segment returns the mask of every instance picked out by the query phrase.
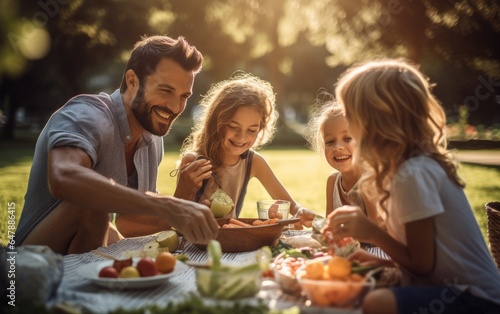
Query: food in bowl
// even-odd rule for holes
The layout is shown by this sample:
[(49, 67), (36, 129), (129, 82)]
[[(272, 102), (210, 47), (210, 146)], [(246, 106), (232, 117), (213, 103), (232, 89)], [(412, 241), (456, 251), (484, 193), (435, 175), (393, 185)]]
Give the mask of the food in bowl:
[(301, 288), (296, 278), (296, 272), (300, 267), (306, 263), (307, 258), (300, 256), (292, 256), (283, 251), (280, 255), (276, 256), (271, 266), (275, 280), (280, 286), (282, 291), (289, 294), (294, 295), (300, 295), (301, 291)]
[(312, 305), (324, 307), (333, 307), (350, 308), (355, 307), (360, 304), (365, 294), (375, 286), (375, 280), (370, 276), (363, 276), (352, 271), (351, 262), (339, 256), (334, 256), (311, 261), (300, 267), (297, 271), (297, 278), (302, 290), (310, 301)]
[(140, 258), (145, 257), (156, 258), (160, 254), (164, 252), (168, 252), (172, 253), (178, 248), (180, 241), (178, 234), (173, 230), (168, 230), (160, 232), (156, 235), (153, 241), (146, 243), (142, 249), (134, 250), (126, 250), (123, 255), (129, 258)]
[(210, 268), (197, 267), (195, 271), (196, 279), (196, 284), (198, 291), (202, 296), (228, 300), (250, 297), (254, 296), (259, 292), (262, 281), (262, 271), (258, 264), (251, 264), (244, 267), (224, 265), (220, 270), (214, 270)]
[(213, 239), (209, 244), (207, 250), (209, 256), (210, 264), (204, 265), (198, 265), (195, 270), (197, 291), (203, 296), (219, 299), (231, 300), (255, 296), (259, 292), (262, 281), (262, 274), (261, 261), (256, 261), (246, 265), (234, 265), (224, 264), (221, 262), (222, 250), (219, 242)]
[[(291, 223), (294, 223), (300, 220), (299, 218), (284, 220), (280, 220), (278, 223), (253, 226), (252, 223), (256, 220), (264, 221), (267, 219), (244, 218), (235, 219), (250, 226), (239, 228), (224, 228), (223, 226), (230, 223), (235, 218), (219, 218), (217, 221), (220, 227), (216, 240), (221, 243), (220, 244), (224, 253), (246, 252), (256, 250), (264, 246), (269, 246), (276, 242), (280, 237), (285, 226)], [(206, 245), (199, 244), (195, 244), (195, 246), (201, 249), (206, 249)]]
[(273, 267), (272, 267), (274, 279), (276, 283), (280, 286), (281, 290), (287, 294), (299, 296), (302, 290), (295, 275), (287, 271)]
[(272, 253), (274, 257), (271, 267), (275, 281), (278, 283), (282, 291), (289, 294), (297, 296), (301, 294), (301, 288), (296, 277), (296, 273), (299, 268), (310, 260), (317, 258), (321, 258), (327, 255), (326, 253), (310, 247), (293, 248), (290, 244), (281, 239), (280, 239), (277, 245), (272, 248)]

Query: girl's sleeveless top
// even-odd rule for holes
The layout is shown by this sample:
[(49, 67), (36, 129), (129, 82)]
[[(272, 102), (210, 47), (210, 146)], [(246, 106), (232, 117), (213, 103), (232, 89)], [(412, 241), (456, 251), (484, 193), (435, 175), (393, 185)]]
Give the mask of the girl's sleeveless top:
[(225, 167), (217, 174), (218, 182), (212, 177), (204, 182), (197, 194), (195, 200), (197, 202), (210, 198), (215, 191), (220, 188), (231, 197), (235, 204), (235, 209), (232, 213), (232, 216), (238, 217), (242, 208), (247, 189), (248, 182), (250, 178), (250, 173), (254, 151), (249, 149), (246, 153), (242, 154), (237, 164)]
[(359, 206), (366, 215), (367, 213), (366, 207), (363, 200), (357, 182), (347, 193), (347, 197), (350, 203), (351, 204), (343, 204), (341, 199), (340, 192), (344, 190), (341, 185), (341, 181), (342, 173), (339, 172), (336, 178), (333, 193), (333, 203), (334, 209), (347, 205)]

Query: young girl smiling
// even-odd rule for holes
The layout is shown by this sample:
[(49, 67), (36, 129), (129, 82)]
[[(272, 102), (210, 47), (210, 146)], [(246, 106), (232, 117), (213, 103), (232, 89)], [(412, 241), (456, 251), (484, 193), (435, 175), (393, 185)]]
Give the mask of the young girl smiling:
[(326, 206), (326, 216), (336, 209), (344, 205), (354, 205), (359, 206), (368, 217), (375, 221), (381, 220), (377, 215), (375, 207), (368, 202), (364, 201), (363, 196), (358, 185), (358, 181), (361, 177), (361, 173), (359, 169), (353, 162), (353, 158), (354, 146), (352, 137), (348, 131), (347, 124), (344, 113), (340, 105), (334, 100), (332, 95), (326, 94), (327, 100), (319, 102), (312, 117), (307, 124), (304, 135), (312, 149), (324, 155), (326, 160), (331, 167), (336, 170), (328, 177), (327, 182), (326, 195), (327, 199)]
[[(275, 175), (263, 156), (254, 150), (263, 146), (271, 140), (274, 134), (277, 116), (275, 112), (275, 97), (271, 84), (255, 76), (244, 73), (239, 73), (228, 79), (212, 86), (201, 102), (202, 114), (195, 119), (195, 127), (193, 132), (184, 143), (181, 152), (180, 171), (178, 175), (178, 185), (174, 195), (181, 198), (205, 203), (217, 189), (221, 189), (232, 198), (236, 205), (234, 210), (228, 215), (232, 217), (239, 217), (249, 179), (254, 177), (259, 180), (272, 198), (290, 201), (290, 213), (294, 216), (302, 207), (290, 195)], [(198, 156), (202, 156), (208, 160), (200, 167), (188, 167)], [(312, 211), (304, 210), (314, 216)]]

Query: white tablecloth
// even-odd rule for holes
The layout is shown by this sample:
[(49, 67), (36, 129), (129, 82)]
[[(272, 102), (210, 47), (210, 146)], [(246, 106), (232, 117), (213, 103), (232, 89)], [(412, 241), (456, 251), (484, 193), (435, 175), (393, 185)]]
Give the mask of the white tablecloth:
[[(154, 304), (160, 306), (164, 306), (168, 303), (181, 301), (192, 293), (196, 293), (196, 286), (194, 268), (188, 270), (172, 277), (164, 284), (159, 287), (137, 290), (108, 289), (95, 285), (89, 280), (78, 275), (77, 269), (86, 264), (106, 260), (106, 258), (95, 253), (91, 253), (68, 255), (64, 257), (64, 275), (56, 297), (52, 303), (56, 304), (62, 302), (78, 306), (82, 306), (95, 313), (104, 313), (121, 307), (127, 309), (135, 309)], [(285, 294), (280, 291), (275, 283), (270, 280), (264, 280), (263, 289), (256, 298), (246, 299), (238, 302), (248, 302), (257, 304), (261, 299), (273, 308), (281, 309), (296, 306), (300, 307), (301, 313), (360, 313), (360, 310), (344, 310), (328, 308), (324, 309), (306, 306), (306, 300)], [(153, 240), (152, 236), (136, 238), (128, 238), (107, 247), (99, 248), (97, 251), (120, 258), (126, 250), (135, 250), (142, 249), (145, 244)], [(182, 253), (187, 255), (192, 262), (206, 262), (208, 253), (187, 242)], [(229, 261), (237, 263), (247, 263), (255, 259), (256, 251), (239, 253), (223, 253), (222, 261)], [(206, 302), (214, 302), (212, 299)]]

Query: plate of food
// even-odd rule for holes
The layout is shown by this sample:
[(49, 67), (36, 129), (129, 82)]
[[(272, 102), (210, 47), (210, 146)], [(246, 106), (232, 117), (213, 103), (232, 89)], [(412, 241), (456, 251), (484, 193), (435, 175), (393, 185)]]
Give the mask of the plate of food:
[(132, 258), (121, 260), (111, 260), (96, 262), (84, 265), (77, 269), (77, 273), (82, 277), (88, 279), (99, 286), (115, 290), (130, 289), (138, 289), (155, 287), (166, 283), (168, 279), (189, 269), (187, 265), (182, 262), (176, 261), (174, 256), (174, 261), (168, 258), (158, 257), (155, 259), (154, 258)]

